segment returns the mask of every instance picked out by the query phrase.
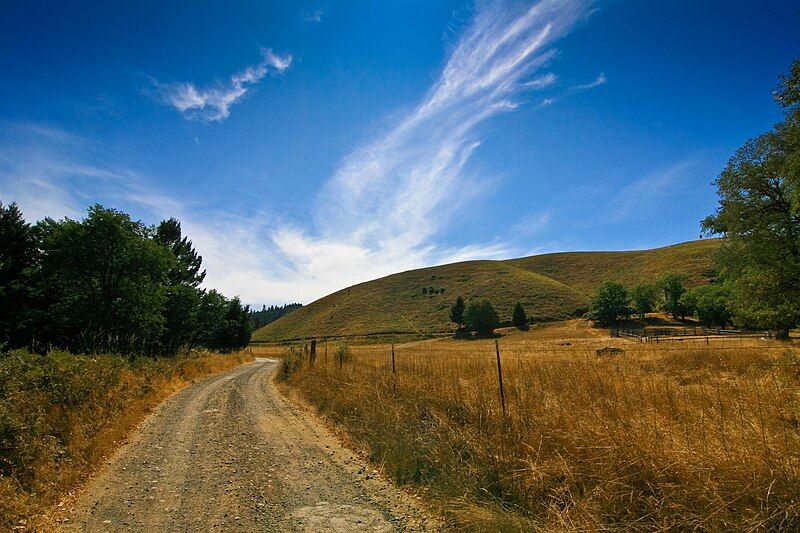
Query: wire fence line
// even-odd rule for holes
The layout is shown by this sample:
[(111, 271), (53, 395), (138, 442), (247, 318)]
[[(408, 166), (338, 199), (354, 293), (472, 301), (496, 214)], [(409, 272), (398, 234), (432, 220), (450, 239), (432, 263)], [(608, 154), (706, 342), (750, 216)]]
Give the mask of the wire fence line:
[[(736, 346), (685, 347), (627, 344), (610, 356), (600, 355), (604, 350), (588, 346), (553, 346), (552, 358), (541, 358), (550, 350), (534, 349), (517, 344), (505, 348), (498, 339), (475, 342), (469, 347), (438, 346), (434, 343), (422, 343), (402, 348), (395, 344), (357, 346), (352, 349), (342, 342), (329, 351), (326, 341), (296, 344), (289, 347), (288, 354), (299, 366), (308, 365), (322, 371), (325, 379), (341, 386), (355, 386), (354, 372), (366, 371), (380, 381), (389, 384), (391, 395), (412, 384), (415, 377), (439, 376), (446, 380), (451, 374), (458, 375), (466, 370), (480, 373), (482, 386), (488, 386), (494, 381), (496, 401), (505, 417), (509, 385), (513, 398), (519, 394), (518, 387), (531, 378), (542, 379), (542, 372), (559, 374), (559, 369), (582, 369), (583, 379), (589, 379), (598, 372), (618, 374), (622, 377), (637, 372), (651, 373), (651, 379), (671, 381), (674, 377), (658, 371), (676, 354), (681, 353), (692, 357), (689, 370), (695, 373), (700, 370), (711, 385), (717, 386), (725, 380), (723, 373), (743, 375), (752, 371), (764, 376), (773, 375), (777, 370), (800, 376), (800, 352), (795, 345), (765, 345), (738, 341)], [(770, 359), (725, 361), (713, 355), (718, 352), (743, 351), (757, 349), (760, 354), (769, 354)], [(566, 351), (579, 358), (559, 359)], [(510, 383), (503, 383), (507, 367), (510, 372)], [(668, 357), (659, 361), (658, 356)]]

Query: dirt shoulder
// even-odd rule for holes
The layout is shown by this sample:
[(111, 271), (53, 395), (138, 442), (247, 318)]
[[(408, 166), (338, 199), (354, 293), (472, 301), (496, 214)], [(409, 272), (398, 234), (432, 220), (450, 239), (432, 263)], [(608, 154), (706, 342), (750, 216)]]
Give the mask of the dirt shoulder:
[(388, 483), (345, 446), (318, 420), (282, 397), (271, 380), (278, 363), (271, 360), (260, 360), (190, 386), (165, 402), (89, 484), (62, 526), (63, 531), (230, 531), (433, 531), (441, 528), (410, 495)]

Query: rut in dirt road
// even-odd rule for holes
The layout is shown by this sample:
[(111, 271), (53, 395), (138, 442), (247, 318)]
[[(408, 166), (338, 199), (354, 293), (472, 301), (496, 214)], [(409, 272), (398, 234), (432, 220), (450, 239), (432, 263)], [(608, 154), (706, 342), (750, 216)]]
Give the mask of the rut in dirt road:
[(437, 531), (439, 525), (425, 514), (411, 497), (379, 477), (309, 414), (282, 398), (271, 381), (278, 363), (271, 360), (261, 360), (197, 383), (177, 394), (158, 409), (90, 484), (64, 525), (66, 531), (338, 531)]

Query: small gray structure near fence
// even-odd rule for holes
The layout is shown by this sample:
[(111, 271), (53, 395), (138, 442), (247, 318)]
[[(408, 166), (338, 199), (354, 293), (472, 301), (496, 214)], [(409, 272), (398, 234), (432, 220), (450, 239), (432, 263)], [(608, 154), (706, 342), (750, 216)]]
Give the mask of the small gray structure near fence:
[(611, 328), (611, 338), (632, 338), (644, 343), (653, 342), (689, 340), (705, 340), (725, 338), (773, 338), (773, 333), (769, 331), (747, 331), (740, 329), (732, 329), (697, 327), (664, 327), (660, 328)]

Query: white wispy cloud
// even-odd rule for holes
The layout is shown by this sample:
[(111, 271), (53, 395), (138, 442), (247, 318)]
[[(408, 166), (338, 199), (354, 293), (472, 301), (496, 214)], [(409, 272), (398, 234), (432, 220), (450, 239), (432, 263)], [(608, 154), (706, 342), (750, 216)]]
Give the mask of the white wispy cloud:
[(190, 82), (164, 84), (153, 79), (153, 83), (163, 101), (174, 107), (187, 118), (205, 121), (221, 121), (230, 116), (230, 107), (247, 93), (250, 87), (258, 83), (270, 72), (281, 73), (290, 67), (292, 60), (292, 55), (281, 56), (276, 54), (270, 49), (261, 49), (262, 61), (255, 65), (249, 66), (243, 70), (231, 76), (227, 83), (218, 83), (213, 86), (201, 88)]
[(645, 218), (655, 212), (659, 212), (657, 203), (667, 201), (686, 193), (686, 185), (698, 163), (699, 154), (682, 160), (669, 167), (658, 170), (628, 184), (617, 191), (609, 200), (606, 205), (606, 221), (615, 222)]
[[(453, 48), (439, 77), (417, 105), (384, 134), (358, 148), (343, 161), (320, 197), (316, 233), (298, 230), (309, 251), (333, 243), (346, 243), (351, 253), (342, 254), (338, 270), (347, 272), (358, 271), (367, 259), (373, 276), (450, 259), (455, 252), (443, 253), (435, 244), (436, 236), (471, 199), (486, 192), (484, 187), (466, 171), (467, 163), (481, 144), (482, 125), (495, 116), (512, 111), (520, 105), (519, 97), (525, 89), (548, 87), (556, 81), (555, 74), (536, 74), (554, 55), (553, 44), (585, 16), (588, 2), (544, 0), (519, 11), (511, 3), (499, 2), (480, 5), (473, 19)], [(471, 247), (472, 257), (502, 254), (497, 245)], [(278, 242), (278, 251), (295, 254), (294, 260), (303, 263), (304, 259)], [(320, 274), (310, 267), (306, 273), (312, 279)]]
[[(540, 72), (554, 55), (553, 44), (584, 18), (591, 2), (579, 0), (544, 0), (521, 9), (517, 2), (482, 3), (451, 49), (440, 75), (422, 97), (381, 134), (363, 143), (344, 158), (317, 198), (313, 225), (265, 224), (271, 213), (232, 214), (206, 210), (160, 193), (150, 180), (124, 169), (84, 166), (74, 149), (65, 153), (38, 151), (38, 159), (10, 155), (20, 163), (11, 168), (0, 167), (0, 194), (20, 199), (26, 212), (75, 215), (93, 201), (117, 201), (157, 217), (175, 216), (181, 219), (185, 230), (203, 256), (208, 275), (205, 284), (253, 303), (296, 301), (307, 302), (348, 285), (411, 268), (477, 258), (501, 258), (514, 252), (513, 245), (498, 241), (455, 247), (442, 245), (441, 234), (454, 225), (470, 202), (489, 193), (492, 183), (470, 173), (468, 162), (480, 148), (487, 121), (522, 106), (527, 92), (552, 86), (557, 80), (555, 74)], [(272, 68), (279, 72), (288, 68), (292, 58), (277, 59), (265, 54), (265, 62), (233, 76), (225, 88), (199, 89), (190, 83), (171, 87), (170, 102), (187, 116), (205, 120), (220, 120), (228, 116), (230, 105)], [(47, 196), (62, 205), (44, 205), (35, 198), (49, 187), (53, 191)], [(530, 219), (527, 231), (548, 224), (548, 214)], [(83, 167), (84, 174), (52, 171), (57, 166)], [(26, 187), (13, 186), (27, 164)]]
[(302, 19), (306, 22), (314, 24), (319, 24), (322, 20), (322, 11), (318, 9), (311, 11), (303, 11), (301, 14)]
[[(565, 90), (558, 96), (552, 96), (544, 98), (540, 104), (544, 107), (551, 106), (563, 98), (575, 93), (583, 91), (590, 90), (603, 85), (608, 82), (604, 73), (601, 72), (593, 81), (585, 84), (581, 84), (570, 87)], [(546, 87), (552, 85), (551, 83), (545, 86)]]
[(600, 86), (605, 84), (607, 81), (605, 74), (601, 72), (592, 82), (585, 84), (578, 85), (572, 88), (573, 91), (579, 91), (592, 89)]

